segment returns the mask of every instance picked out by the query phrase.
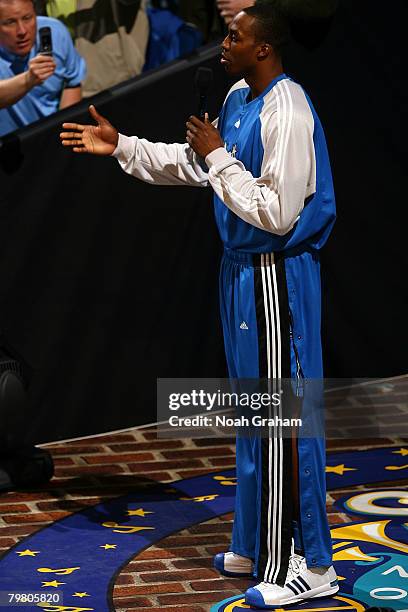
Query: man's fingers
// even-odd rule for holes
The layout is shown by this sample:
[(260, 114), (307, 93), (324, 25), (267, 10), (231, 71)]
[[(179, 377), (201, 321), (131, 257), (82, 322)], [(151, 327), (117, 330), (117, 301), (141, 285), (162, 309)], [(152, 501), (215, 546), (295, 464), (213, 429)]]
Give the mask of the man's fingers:
[(202, 127), (203, 125), (203, 121), (201, 121), (198, 117), (194, 116), (190, 116), (192, 117), (189, 117), (189, 123), (193, 124), (198, 127)]
[(190, 117), (188, 122), (185, 124), (191, 129), (195, 128), (194, 129), (196, 132), (198, 127), (199, 129), (203, 127), (203, 124), (210, 124), (209, 118), (209, 114), (205, 112), (204, 121), (194, 116)]
[(43, 55), (37, 55), (28, 63), (32, 64), (43, 65), (50, 64), (54, 64), (55, 66), (55, 61), (52, 57)]
[(47, 73), (51, 73), (55, 71), (55, 66), (53, 65), (48, 65), (46, 66), (40, 66), (32, 67), (31, 70), (34, 74), (39, 75)]
[(36, 73), (48, 71), (55, 71), (56, 67), (55, 63), (50, 64), (46, 63), (48, 64), (35, 65), (31, 65), (30, 67), (31, 71)]
[(93, 118), (97, 123), (108, 123), (106, 119), (98, 113), (94, 105), (90, 105), (88, 111), (89, 109), (89, 112)]
[(82, 143), (77, 140), (74, 140), (64, 139), (61, 141), (63, 146), (72, 146), (77, 147)]
[(54, 72), (54, 70), (50, 70), (52, 71), (45, 71), (37, 72), (35, 75), (37, 78), (43, 81), (50, 77)]
[(62, 132), (64, 133), (60, 133), (60, 138), (64, 140), (71, 139), (75, 139), (81, 141), (82, 139), (82, 135), (81, 133), (73, 132)]
[(86, 153), (88, 152), (86, 148), (84, 147), (74, 147), (72, 150), (73, 152), (78, 153)]
[(186, 127), (187, 125), (188, 130), (193, 133), (197, 133), (198, 129), (190, 122), (187, 122)]
[(72, 123), (63, 123), (62, 126), (65, 129), (70, 130), (74, 130), (77, 132), (83, 132), (86, 126), (80, 124)]

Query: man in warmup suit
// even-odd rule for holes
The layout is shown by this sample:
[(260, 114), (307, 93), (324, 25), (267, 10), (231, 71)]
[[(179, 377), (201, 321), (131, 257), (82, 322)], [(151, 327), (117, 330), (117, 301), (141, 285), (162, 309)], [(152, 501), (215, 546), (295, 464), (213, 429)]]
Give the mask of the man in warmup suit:
[[(220, 297), (225, 346), (230, 377), (237, 378), (299, 379), (323, 377), (320, 332), (320, 284), (319, 251), (329, 236), (335, 217), (335, 204), (329, 160), (322, 126), (310, 100), (301, 87), (283, 73), (281, 53), (289, 35), (287, 18), (272, 4), (259, 3), (240, 12), (231, 22), (228, 34), (222, 44), (222, 63), (229, 74), (242, 78), (230, 89), (215, 125), (192, 116), (187, 123), (187, 144), (152, 143), (144, 139), (123, 136), (91, 106), (90, 111), (98, 125), (63, 124), (62, 143), (77, 152), (114, 156), (125, 172), (153, 184), (211, 186), (214, 192), (215, 218), (225, 248), (221, 269)], [(330, 596), (338, 591), (337, 577), (332, 564), (331, 541), (325, 506), (325, 457), (324, 438), (299, 437), (294, 446), (290, 438), (275, 435), (267, 437), (238, 437), (237, 442), (237, 495), (231, 550), (215, 557), (215, 566), (226, 576), (255, 576), (260, 583), (246, 592), (246, 604), (260, 608), (289, 605), (313, 597)]]

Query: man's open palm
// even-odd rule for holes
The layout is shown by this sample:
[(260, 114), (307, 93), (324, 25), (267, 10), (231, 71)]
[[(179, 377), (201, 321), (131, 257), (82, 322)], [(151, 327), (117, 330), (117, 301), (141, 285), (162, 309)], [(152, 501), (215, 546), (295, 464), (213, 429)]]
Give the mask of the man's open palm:
[(97, 126), (89, 125), (84, 125), (73, 123), (64, 123), (63, 128), (68, 131), (60, 133), (60, 137), (63, 145), (69, 147), (76, 153), (88, 153), (98, 155), (111, 155), (117, 147), (118, 139), (118, 132), (110, 122), (96, 111), (95, 107), (91, 105), (88, 110), (97, 123)]

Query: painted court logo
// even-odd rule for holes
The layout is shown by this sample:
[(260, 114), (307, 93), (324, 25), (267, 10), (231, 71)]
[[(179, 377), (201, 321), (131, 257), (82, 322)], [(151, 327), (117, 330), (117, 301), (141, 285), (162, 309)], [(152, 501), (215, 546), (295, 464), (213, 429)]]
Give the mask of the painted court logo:
[[(337, 609), (361, 612), (370, 606), (380, 606), (389, 607), (397, 611), (406, 611), (408, 607), (408, 547), (407, 496), (405, 491), (384, 490), (360, 493), (343, 498), (335, 503), (338, 509), (349, 514), (365, 515), (365, 521), (346, 524), (331, 529), (333, 545), (333, 560), (338, 576), (340, 591), (332, 598), (313, 599), (284, 609), (312, 612), (336, 611)], [(212, 612), (232, 612), (247, 609), (242, 595), (221, 602), (212, 607)]]
[[(0, 592), (40, 594), (26, 609), (48, 612), (113, 612), (113, 586), (123, 566), (145, 549), (171, 534), (213, 518), (233, 511), (236, 482), (235, 470), (227, 470), (167, 484), (150, 483), (144, 488), (85, 509), (63, 518), (25, 538), (0, 558)], [(339, 580), (340, 592), (333, 598), (311, 600), (286, 609), (313, 612), (344, 610), (362, 612), (367, 606), (385, 606), (401, 612), (408, 609), (408, 496), (403, 489), (358, 492), (335, 502), (338, 511), (351, 515), (356, 522), (332, 527), (334, 562)], [(362, 483), (374, 482), (379, 479), (391, 481), (408, 467), (406, 463), (407, 449), (392, 449), (329, 454), (326, 471), (328, 490), (343, 488)], [(213, 606), (213, 612), (247, 609), (242, 594)], [(57, 592), (64, 597), (57, 602)]]
[[(364, 612), (365, 608), (362, 604), (349, 597), (337, 596), (330, 599), (323, 600), (323, 599), (309, 601), (307, 604), (307, 612), (326, 612), (338, 610), (352, 612)], [(238, 612), (244, 610), (251, 610), (255, 612), (255, 609), (245, 605), (243, 596), (236, 597), (227, 599), (212, 607), (210, 612)], [(305, 611), (305, 604), (301, 604), (301, 607), (291, 606), (285, 606), (285, 608), (276, 608), (276, 612), (283, 612), (293, 610)]]

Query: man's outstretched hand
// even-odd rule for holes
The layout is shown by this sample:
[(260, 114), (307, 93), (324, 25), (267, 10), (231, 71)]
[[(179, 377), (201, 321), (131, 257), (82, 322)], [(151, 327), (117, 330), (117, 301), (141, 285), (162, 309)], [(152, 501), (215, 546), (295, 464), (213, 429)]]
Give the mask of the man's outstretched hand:
[(84, 125), (73, 123), (64, 123), (62, 127), (67, 131), (60, 133), (60, 136), (63, 146), (70, 147), (76, 153), (88, 153), (98, 155), (111, 155), (117, 147), (119, 135), (116, 129), (111, 125), (109, 121), (98, 113), (92, 104), (89, 108), (90, 114), (97, 123), (97, 126), (89, 125)]
[(187, 134), (186, 139), (192, 148), (200, 157), (205, 158), (210, 153), (220, 147), (224, 147), (224, 143), (219, 132), (208, 119), (207, 113), (204, 122), (194, 116), (190, 117), (186, 125), (187, 127)]

